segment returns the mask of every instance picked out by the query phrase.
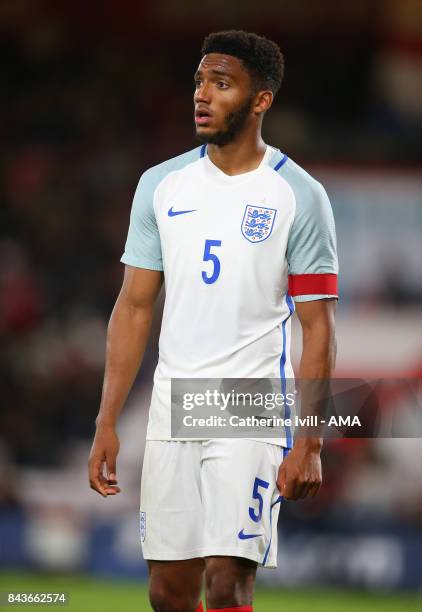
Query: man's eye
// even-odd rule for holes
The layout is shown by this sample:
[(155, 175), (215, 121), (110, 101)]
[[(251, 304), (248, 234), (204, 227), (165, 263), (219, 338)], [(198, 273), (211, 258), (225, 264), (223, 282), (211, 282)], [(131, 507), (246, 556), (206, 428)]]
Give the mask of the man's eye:
[(199, 80), (195, 80), (194, 83), (196, 88), (200, 87), (201, 83), (201, 81)]
[(222, 89), (226, 89), (228, 88), (228, 84), (224, 82), (221, 81), (217, 83), (218, 88)]

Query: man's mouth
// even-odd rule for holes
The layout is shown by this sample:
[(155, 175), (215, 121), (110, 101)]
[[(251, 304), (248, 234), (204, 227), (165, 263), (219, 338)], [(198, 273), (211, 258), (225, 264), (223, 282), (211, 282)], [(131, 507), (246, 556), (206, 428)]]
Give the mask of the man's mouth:
[(211, 114), (208, 110), (199, 108), (195, 110), (195, 121), (196, 125), (199, 125), (204, 126), (208, 124), (209, 124), (212, 115)]

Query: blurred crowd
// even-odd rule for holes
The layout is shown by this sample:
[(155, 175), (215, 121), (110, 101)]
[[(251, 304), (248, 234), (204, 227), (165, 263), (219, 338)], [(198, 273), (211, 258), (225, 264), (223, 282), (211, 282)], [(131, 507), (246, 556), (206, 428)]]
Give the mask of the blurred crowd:
[[(192, 75), (200, 57), (198, 49), (207, 30), (242, 26), (276, 38), (286, 55), (286, 80), (278, 99), (266, 122), (266, 138), (303, 165), (399, 166), (413, 168), (422, 160), (422, 4), (416, 0), (400, 0), (314, 3), (272, 3), (263, 17), (261, 7), (244, 10), (244, 3), (230, 3), (242, 8), (242, 18), (224, 17), (225, 3), (213, 2), (202, 2), (203, 14), (209, 14), (209, 25), (192, 16), (192, 3), (159, 2), (160, 14), (151, 2), (128, 3), (137, 18), (131, 19), (130, 9), (123, 14), (119, 3), (105, 2), (103, 8), (110, 15), (97, 15), (83, 2), (65, 3), (60, 9), (55, 3), (35, 1), (4, 3), (0, 9), (0, 65), (6, 86), (0, 104), (3, 117), (0, 142), (1, 177), (0, 238), (0, 398), (0, 462), (8, 466), (53, 467), (63, 465), (73, 444), (91, 437), (100, 396), (107, 322), (122, 281), (123, 267), (119, 260), (124, 247), (132, 196), (143, 169), (195, 146), (192, 122)], [(369, 444), (330, 446), (327, 451), (327, 486), (310, 512), (323, 517), (326, 500), (333, 498), (341, 484), (338, 474), (338, 456), (346, 467), (366, 464), (376, 483), (376, 466), (382, 458)], [(152, 343), (139, 380), (151, 378), (156, 351)], [(13, 504), (13, 493), (0, 477), (0, 503)], [(422, 520), (421, 504), (412, 513)]]

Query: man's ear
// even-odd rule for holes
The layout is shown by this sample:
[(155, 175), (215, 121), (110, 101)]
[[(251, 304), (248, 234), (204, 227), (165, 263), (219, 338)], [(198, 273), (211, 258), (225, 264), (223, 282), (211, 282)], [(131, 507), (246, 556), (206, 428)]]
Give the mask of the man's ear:
[(271, 90), (264, 90), (258, 92), (255, 97), (255, 101), (253, 109), (254, 113), (261, 114), (267, 111), (271, 107), (274, 97), (274, 96)]

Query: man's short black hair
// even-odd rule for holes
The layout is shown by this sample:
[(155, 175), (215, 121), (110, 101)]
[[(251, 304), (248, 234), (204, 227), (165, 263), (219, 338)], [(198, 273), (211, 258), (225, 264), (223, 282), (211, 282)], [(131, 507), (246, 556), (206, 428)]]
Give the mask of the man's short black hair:
[(203, 56), (210, 53), (218, 53), (230, 55), (239, 59), (250, 74), (255, 90), (270, 89), (275, 95), (280, 88), (284, 72), (284, 57), (276, 43), (266, 38), (253, 33), (240, 30), (229, 30), (209, 34), (204, 40), (201, 51)]

